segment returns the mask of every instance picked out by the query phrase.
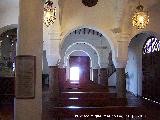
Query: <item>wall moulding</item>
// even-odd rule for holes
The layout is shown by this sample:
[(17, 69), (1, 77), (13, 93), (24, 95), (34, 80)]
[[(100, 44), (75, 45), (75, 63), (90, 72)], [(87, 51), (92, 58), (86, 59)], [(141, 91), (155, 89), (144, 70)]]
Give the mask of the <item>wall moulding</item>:
[(125, 68), (127, 63), (127, 60), (129, 59), (125, 59), (117, 58), (112, 62), (114, 62), (115, 68)]
[(50, 32), (52, 33), (48, 33), (50, 41), (51, 40), (61, 40), (61, 33), (59, 32)]
[(131, 39), (131, 35), (128, 33), (122, 33), (120, 34), (116, 37), (121, 39), (117, 39), (117, 42), (127, 42)]

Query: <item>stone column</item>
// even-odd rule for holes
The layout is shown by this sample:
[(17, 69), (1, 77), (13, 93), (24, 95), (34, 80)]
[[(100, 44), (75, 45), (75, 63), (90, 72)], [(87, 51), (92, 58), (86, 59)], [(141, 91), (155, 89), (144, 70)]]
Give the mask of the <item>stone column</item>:
[(126, 98), (126, 81), (125, 72), (125, 68), (127, 61), (128, 60), (123, 60), (117, 59), (115, 64), (116, 72), (116, 87), (117, 97), (120, 98)]
[(126, 83), (125, 72), (125, 68), (116, 68), (116, 77), (117, 81), (116, 86), (117, 93), (117, 97), (121, 98), (125, 98), (126, 96)]
[(108, 86), (108, 69), (106, 68), (100, 68), (100, 84), (104, 86)]
[(59, 68), (59, 75), (58, 79), (59, 83), (58, 81), (59, 85), (60, 92), (64, 89), (64, 85), (66, 80), (66, 68)]
[(125, 72), (125, 68), (127, 61), (128, 60), (121, 60), (117, 59), (115, 64), (116, 72), (116, 87), (117, 97), (120, 98), (126, 98), (126, 81)]
[(93, 81), (98, 84), (98, 69), (93, 69)]
[(119, 98), (125, 98), (126, 96), (126, 83), (125, 72), (125, 68), (127, 63), (128, 55), (128, 43), (129, 35), (124, 33), (119, 36), (117, 36), (118, 41), (117, 42), (117, 52), (115, 58), (113, 58), (113, 60), (116, 70), (116, 82), (117, 80), (116, 84), (117, 96)]
[(59, 74), (58, 76), (59, 72), (58, 66), (51, 66), (49, 67), (50, 69), (50, 74), (52, 81), (49, 82), (51, 82), (49, 88), (50, 86), (50, 95), (51, 99), (55, 100), (56, 101), (60, 93), (59, 83), (58, 79), (59, 80), (58, 78)]
[(35, 98), (31, 99), (15, 99), (14, 118), (16, 120), (41, 120), (42, 112), (42, 56), (43, 50), (42, 46), (43, 42), (43, 19), (42, 21), (43, 15), (43, 4), (41, 0), (20, 0), (19, 3), (20, 8), (19, 9), (19, 21), (17, 50), (17, 55), (31, 55), (36, 56), (36, 70), (35, 89)]

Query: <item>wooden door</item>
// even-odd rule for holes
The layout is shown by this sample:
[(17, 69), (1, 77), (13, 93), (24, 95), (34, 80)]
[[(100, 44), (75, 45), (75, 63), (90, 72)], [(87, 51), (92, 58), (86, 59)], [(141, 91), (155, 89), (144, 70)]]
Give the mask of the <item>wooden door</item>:
[(87, 56), (71, 56), (69, 60), (70, 66), (71, 67), (79, 67), (80, 71), (79, 77), (80, 75), (79, 79), (80, 78), (79, 82), (81, 83), (85, 83), (89, 81), (90, 79), (90, 58)]
[(156, 101), (160, 102), (160, 53), (159, 51), (155, 51), (147, 54), (143, 54), (142, 57), (142, 70), (143, 74), (142, 87), (142, 96), (150, 99), (154, 101)]

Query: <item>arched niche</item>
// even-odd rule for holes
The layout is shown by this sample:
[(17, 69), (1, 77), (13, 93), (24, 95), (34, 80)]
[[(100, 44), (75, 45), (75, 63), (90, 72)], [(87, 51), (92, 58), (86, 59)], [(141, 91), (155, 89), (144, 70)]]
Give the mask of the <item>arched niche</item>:
[(149, 31), (143, 31), (145, 32), (141, 32), (136, 35), (132, 38), (130, 44), (129, 42), (128, 51), (128, 59), (126, 67), (126, 89), (136, 95), (138, 95), (142, 96), (142, 82), (143, 78), (142, 69), (142, 59), (143, 47), (147, 38), (151, 36), (156, 36), (159, 40), (160, 36), (160, 35), (156, 33)]

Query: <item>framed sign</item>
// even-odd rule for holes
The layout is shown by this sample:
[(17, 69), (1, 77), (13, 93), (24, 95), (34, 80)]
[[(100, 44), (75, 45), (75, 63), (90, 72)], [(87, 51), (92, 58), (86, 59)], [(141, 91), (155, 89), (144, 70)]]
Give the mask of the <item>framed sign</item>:
[(33, 99), (35, 96), (35, 89), (36, 73), (36, 58), (35, 56), (27, 55), (19, 55), (21, 56), (16, 56), (16, 69), (15, 86), (15, 95), (17, 99)]

